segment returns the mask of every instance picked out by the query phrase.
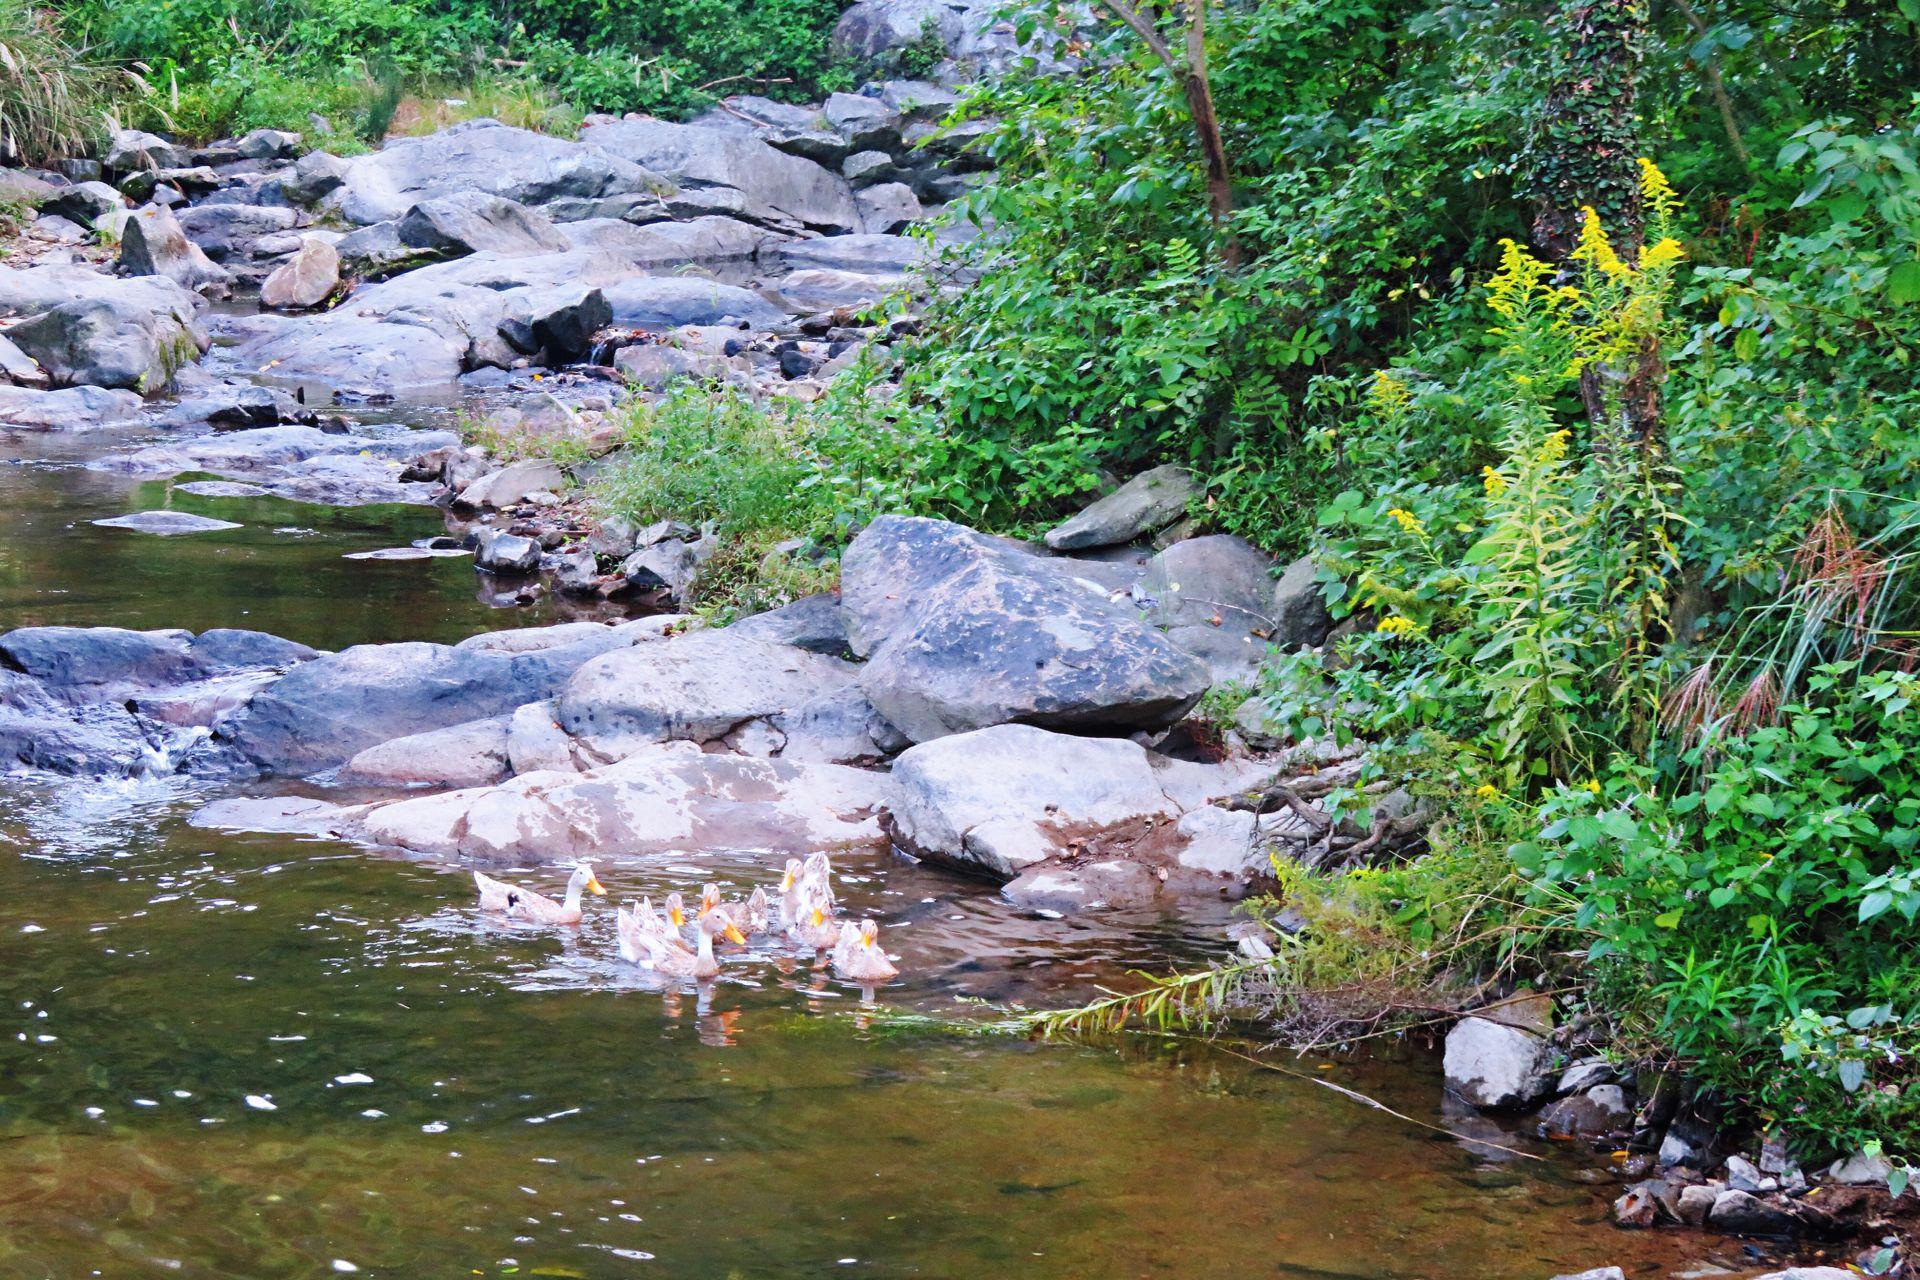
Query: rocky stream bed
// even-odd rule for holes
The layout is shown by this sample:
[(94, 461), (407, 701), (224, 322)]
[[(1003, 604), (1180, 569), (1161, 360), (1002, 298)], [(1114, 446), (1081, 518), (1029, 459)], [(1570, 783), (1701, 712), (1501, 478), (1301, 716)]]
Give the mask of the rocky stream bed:
[[(1348, 755), (1274, 737), (1250, 704), (1223, 735), (1191, 719), (1209, 689), (1250, 678), (1269, 649), (1323, 644), (1331, 628), (1309, 563), (1275, 564), (1236, 538), (1192, 535), (1183, 473), (1148, 472), (1030, 546), (933, 519), (880, 517), (845, 552), (839, 590), (717, 628), (675, 608), (712, 538), (698, 527), (587, 522), (569, 494), (611, 446), (615, 406), (687, 378), (810, 400), (859, 353), (912, 330), (916, 301), (961, 283), (938, 260), (952, 229), (905, 235), (986, 174), (969, 129), (943, 129), (949, 89), (890, 81), (807, 108), (736, 97), (694, 123), (597, 118), (568, 140), (478, 120), (346, 160), (269, 131), (201, 149), (125, 132), (101, 158), (5, 181), (38, 210), (0, 269), (0, 746), (9, 1002), (27, 1025), (5, 1048), (5, 1244), (20, 1274), (71, 1274), (106, 1257), (200, 1275), (560, 1267), (534, 1274), (625, 1275), (655, 1260), (701, 1274), (1238, 1274), (1256, 1259), (1288, 1275), (1542, 1277), (1616, 1259), (1633, 1275), (1754, 1273), (1785, 1237), (1857, 1234), (1858, 1220), (1786, 1195), (1800, 1171), (1747, 1162), (1676, 1130), (1621, 1173), (1591, 1150), (1644, 1131), (1647, 1100), (1525, 1000), (1482, 1011), (1432, 1057), (1325, 1062), (1404, 1114), (1388, 1115), (1199, 1045), (1118, 1054), (957, 1037), (885, 1013), (954, 1015), (956, 998), (1047, 1007), (1085, 998), (1132, 966), (1197, 965), (1232, 953), (1235, 900), (1267, 883), (1274, 856), (1335, 866), (1368, 839), (1320, 808)], [(473, 921), (463, 873), (479, 866), (545, 883), (590, 858), (620, 896), (767, 883), (787, 856), (830, 850), (851, 900), (880, 919), (905, 976), (876, 999), (775, 948), (734, 957), (719, 985), (665, 989), (612, 957), (610, 912), (565, 940)], [(499, 463), (457, 433), (458, 415), (572, 431), (589, 461)], [(1419, 806), (1382, 791), (1373, 828), (1417, 849)], [(1705, 1220), (1727, 1238), (1618, 1232), (1626, 1225)]]

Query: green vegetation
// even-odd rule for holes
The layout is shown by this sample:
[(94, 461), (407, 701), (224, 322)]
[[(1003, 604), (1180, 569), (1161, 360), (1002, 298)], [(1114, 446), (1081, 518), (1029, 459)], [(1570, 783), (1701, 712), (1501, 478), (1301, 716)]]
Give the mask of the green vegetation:
[[(1744, 1), (1659, 14), (1633, 3), (1512, 5), (1252, 0), (1207, 11), (1203, 61), (1174, 56), (1190, 6), (1108, 25), (1084, 74), (1001, 82), (962, 111), (988, 118), (1001, 178), (962, 209), (988, 229), (966, 256), (982, 280), (935, 306), (889, 397), (837, 394), (737, 454), (757, 479), (657, 477), (659, 507), (716, 494), (715, 515), (832, 544), (864, 509), (888, 504), (1017, 532), (1056, 518), (1112, 474), (1181, 460), (1208, 481), (1201, 520), (1284, 554), (1315, 553), (1332, 608), (1352, 624), (1331, 654), (1276, 657), (1264, 686), (1275, 719), (1300, 735), (1372, 744), (1361, 785), (1407, 785), (1438, 814), (1419, 860), (1325, 875), (1281, 868), (1281, 897), (1310, 927), (1277, 958), (1192, 977), (1089, 1014), (1098, 1024), (1244, 1008), (1250, 999), (1310, 1039), (1397, 1029), (1527, 980), (1591, 1015), (1624, 1060), (1681, 1071), (1731, 1116), (1784, 1131), (1813, 1154), (1869, 1141), (1920, 1158), (1915, 1049), (1920, 963), (1898, 940), (1920, 913), (1920, 649), (1912, 557), (1920, 404), (1911, 371), (1920, 325), (1920, 13), (1907, 6), (1786, 11)], [(1195, 122), (1201, 75), (1219, 115), (1218, 139)], [(857, 456), (864, 501), (848, 502), (822, 477), (850, 475)], [(1231, 170), (1228, 188), (1210, 181), (1216, 139)]]
[(0, 0), (0, 164), (44, 163), (79, 150), (102, 132), (107, 108), (124, 79), (69, 39), (55, 15), (25, 0)]
[(376, 143), (392, 127), (404, 132), (435, 128), (460, 118), (490, 114), (527, 127), (568, 128), (583, 112), (636, 110), (667, 115), (690, 113), (724, 92), (753, 91), (804, 99), (850, 83), (829, 55), (828, 34), (842, 6), (834, 0), (682, 0), (656, 5), (609, 6), (592, 0), (528, 0), (507, 6), (470, 0), (298, 0), (244, 5), (233, 0), (77, 0), (62, 16), (67, 30), (101, 56), (146, 69), (119, 109), (126, 122), (200, 138), (266, 126), (310, 131), (309, 113), (323, 115), (337, 132), (333, 146)]

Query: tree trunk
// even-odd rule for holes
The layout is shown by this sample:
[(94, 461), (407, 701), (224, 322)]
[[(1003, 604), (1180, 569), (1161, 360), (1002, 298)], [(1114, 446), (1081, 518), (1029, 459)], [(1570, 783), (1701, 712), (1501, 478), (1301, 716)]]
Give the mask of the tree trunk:
[(1646, 0), (1554, 0), (1546, 23), (1550, 87), (1534, 127), (1524, 167), (1536, 210), (1533, 234), (1536, 245), (1554, 260), (1563, 260), (1577, 244), (1582, 208), (1593, 207), (1616, 240), (1631, 246), (1639, 241), (1642, 218), (1637, 162), (1639, 153), (1635, 108), (1637, 71), (1643, 56), (1648, 20)]

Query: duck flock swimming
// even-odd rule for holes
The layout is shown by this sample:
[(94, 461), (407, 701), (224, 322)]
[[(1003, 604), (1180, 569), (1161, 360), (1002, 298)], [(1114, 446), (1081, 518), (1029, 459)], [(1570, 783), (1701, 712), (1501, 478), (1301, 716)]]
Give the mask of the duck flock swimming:
[[(873, 985), (896, 978), (898, 971), (880, 947), (875, 922), (836, 920), (830, 861), (825, 853), (815, 852), (803, 860), (789, 858), (778, 891), (777, 913), (766, 889), (757, 887), (746, 899), (724, 902), (717, 884), (706, 884), (692, 920), (688, 918), (680, 892), (670, 893), (658, 911), (649, 898), (618, 908), (616, 921), (620, 953), (625, 960), (669, 977), (704, 980), (716, 977), (722, 968), (715, 951), (716, 937), (743, 947), (755, 936), (782, 936), (812, 953), (829, 952), (833, 968), (844, 980)], [(606, 894), (591, 866), (583, 862), (575, 867), (562, 902), (474, 871), (481, 908), (518, 920), (551, 925), (577, 925), (583, 917), (583, 893)]]

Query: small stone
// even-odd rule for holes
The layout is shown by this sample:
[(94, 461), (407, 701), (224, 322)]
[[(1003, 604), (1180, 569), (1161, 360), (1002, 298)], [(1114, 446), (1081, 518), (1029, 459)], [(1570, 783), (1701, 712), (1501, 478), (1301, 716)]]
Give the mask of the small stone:
[(1695, 1148), (1675, 1132), (1669, 1131), (1663, 1139), (1658, 1151), (1658, 1163), (1663, 1167), (1691, 1164), (1696, 1158)]
[(495, 530), (480, 530), (475, 555), (476, 568), (502, 574), (530, 574), (539, 567), (542, 551), (539, 542), (533, 539)]
[(1542, 1115), (1542, 1126), (1550, 1133), (1580, 1136), (1592, 1136), (1608, 1132), (1625, 1124), (1632, 1115), (1624, 1090), (1619, 1085), (1608, 1084), (1595, 1086), (1581, 1094), (1566, 1097), (1552, 1104)]
[(1774, 1189), (1770, 1179), (1766, 1179), (1755, 1165), (1744, 1157), (1736, 1154), (1727, 1158), (1726, 1167), (1727, 1185), (1737, 1191), (1755, 1192)]
[(1868, 1154), (1862, 1150), (1832, 1164), (1827, 1171), (1827, 1179), (1847, 1185), (1886, 1185), (1893, 1171), (1892, 1164), (1882, 1156)]
[(1540, 1098), (1547, 1084), (1541, 1069), (1547, 1054), (1547, 1042), (1531, 1031), (1477, 1016), (1463, 1019), (1447, 1034), (1443, 1066), (1449, 1090), (1466, 1102), (1483, 1109), (1521, 1108)]
[(1619, 1226), (1630, 1228), (1647, 1228), (1654, 1225), (1659, 1215), (1659, 1202), (1648, 1189), (1650, 1184), (1645, 1182), (1633, 1185), (1615, 1201), (1613, 1207), (1614, 1219)]
[(1556, 1090), (1563, 1095), (1580, 1093), (1595, 1086), (1613, 1082), (1616, 1078), (1612, 1066), (1602, 1058), (1590, 1058), (1574, 1064), (1562, 1072)]

